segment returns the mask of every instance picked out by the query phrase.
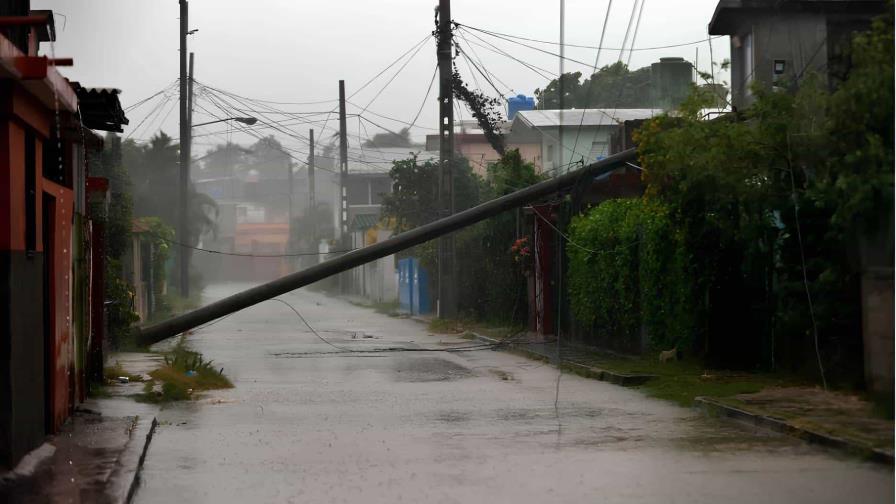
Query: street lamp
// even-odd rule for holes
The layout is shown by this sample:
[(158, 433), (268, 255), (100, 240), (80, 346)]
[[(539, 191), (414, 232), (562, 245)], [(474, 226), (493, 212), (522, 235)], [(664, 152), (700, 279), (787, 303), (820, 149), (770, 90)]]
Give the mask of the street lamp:
[(257, 122), (257, 118), (253, 117), (230, 117), (207, 122), (192, 125), (191, 127), (194, 128), (207, 125), (233, 120), (250, 126), (255, 124)]

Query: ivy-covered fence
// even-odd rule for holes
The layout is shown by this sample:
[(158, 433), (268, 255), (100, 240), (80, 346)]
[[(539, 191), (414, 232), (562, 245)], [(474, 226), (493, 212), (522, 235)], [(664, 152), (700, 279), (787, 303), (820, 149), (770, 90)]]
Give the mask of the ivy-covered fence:
[(574, 218), (570, 227), (568, 285), (572, 312), (579, 324), (589, 328), (592, 337), (616, 349), (639, 351), (645, 339), (649, 348), (668, 349), (676, 346), (689, 349), (694, 345), (695, 327), (694, 277), (690, 275), (680, 235), (672, 226), (666, 206), (643, 199), (608, 200), (586, 214)]

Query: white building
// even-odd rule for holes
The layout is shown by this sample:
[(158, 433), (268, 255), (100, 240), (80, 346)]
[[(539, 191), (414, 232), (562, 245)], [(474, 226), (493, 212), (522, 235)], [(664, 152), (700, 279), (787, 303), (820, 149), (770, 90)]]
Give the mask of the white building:
[(569, 110), (537, 110), (519, 111), (511, 124), (508, 140), (514, 143), (540, 143), (542, 164), (544, 173), (561, 174), (581, 163), (587, 164), (607, 156), (609, 152), (611, 135), (618, 125), (627, 120), (647, 119), (663, 113), (663, 109), (571, 109)]

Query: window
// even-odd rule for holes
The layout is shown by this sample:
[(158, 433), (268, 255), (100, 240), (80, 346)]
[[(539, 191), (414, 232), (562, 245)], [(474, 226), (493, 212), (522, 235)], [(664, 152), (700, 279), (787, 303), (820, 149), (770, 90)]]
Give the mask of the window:
[(608, 145), (607, 141), (603, 140), (599, 140), (597, 141), (593, 141), (591, 145), (591, 149), (589, 153), (589, 159), (593, 161), (604, 158), (608, 155)]
[(753, 37), (752, 33), (747, 33), (742, 38), (741, 56), (744, 96), (751, 96), (750, 85), (753, 79), (754, 64), (753, 57)]
[(548, 144), (547, 147), (547, 152), (545, 157), (545, 161), (548, 163), (553, 163), (554, 161), (554, 145), (552, 144)]

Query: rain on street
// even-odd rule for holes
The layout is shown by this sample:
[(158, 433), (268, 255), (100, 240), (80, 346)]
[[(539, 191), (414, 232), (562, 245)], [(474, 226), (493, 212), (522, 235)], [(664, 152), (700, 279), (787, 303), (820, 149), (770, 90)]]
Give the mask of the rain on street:
[[(561, 377), (557, 410), (554, 406), (557, 369), (539, 362), (493, 350), (454, 352), (437, 351), (474, 345), (468, 340), (432, 334), (418, 321), (388, 317), (338, 299), (303, 290), (280, 297), (298, 309), (323, 338), (337, 346), (353, 350), (384, 348), (436, 349), (432, 352), (344, 353), (318, 339), (286, 305), (270, 301), (234, 315), (188, 337), (190, 344), (220, 365), (236, 384), (234, 389), (211, 392), (201, 400), (165, 406), (157, 416), (161, 424), (149, 448), (135, 501), (142, 504), (176, 502), (576, 502), (882, 502), (894, 484), (891, 468), (865, 463), (789, 438), (706, 418), (695, 411), (645, 397), (640, 392), (567, 374)], [(235, 291), (239, 285), (212, 286), (207, 291), (216, 298)]]

